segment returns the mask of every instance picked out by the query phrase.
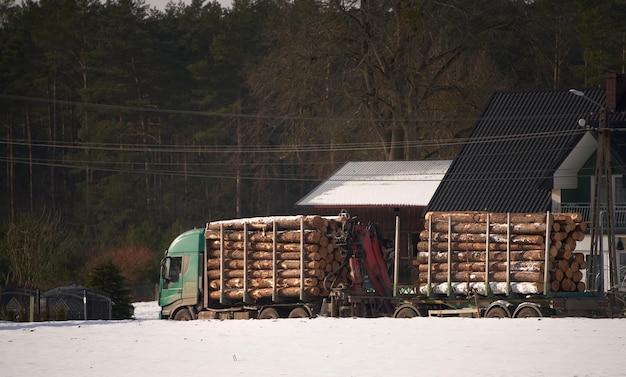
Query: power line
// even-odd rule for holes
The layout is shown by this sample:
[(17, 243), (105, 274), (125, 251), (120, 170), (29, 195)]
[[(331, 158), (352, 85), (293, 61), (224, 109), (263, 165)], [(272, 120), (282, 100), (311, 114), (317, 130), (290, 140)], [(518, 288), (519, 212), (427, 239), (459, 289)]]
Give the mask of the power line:
[[(336, 152), (374, 150), (379, 149), (384, 145), (380, 142), (344, 143), (325, 143), (313, 144), (307, 143), (292, 145), (232, 145), (220, 146), (204, 144), (192, 145), (160, 144), (106, 143), (76, 142), (38, 140), (12, 139), (0, 138), (0, 144), (31, 147), (41, 147), (54, 149), (93, 150), (120, 152), (180, 153), (266, 153), (317, 152)], [(568, 136), (587, 132), (583, 129), (575, 129), (568, 131), (550, 131), (479, 137), (475, 137), (470, 140), (466, 138), (453, 138), (437, 140), (423, 140), (407, 142), (390, 142), (385, 144), (386, 147), (409, 147), (450, 146), (467, 145), (525, 139)]]
[(159, 108), (155, 106), (148, 107), (94, 103), (77, 101), (5, 94), (0, 94), (0, 99), (23, 102), (51, 104), (109, 110), (126, 111), (145, 113), (180, 115), (242, 119), (274, 120), (283, 121), (310, 121), (362, 123), (366, 124), (373, 123), (380, 123), (407, 122), (416, 123), (475, 122), (479, 119), (483, 121), (524, 121), (542, 119), (552, 119), (575, 115), (580, 113), (569, 113), (509, 116), (493, 116), (485, 115), (481, 117), (447, 118), (429, 118), (423, 117), (411, 119), (383, 118), (372, 119), (371, 117), (332, 117), (292, 115), (288, 114), (280, 115), (269, 115), (254, 113), (235, 113), (229, 112), (171, 109)]

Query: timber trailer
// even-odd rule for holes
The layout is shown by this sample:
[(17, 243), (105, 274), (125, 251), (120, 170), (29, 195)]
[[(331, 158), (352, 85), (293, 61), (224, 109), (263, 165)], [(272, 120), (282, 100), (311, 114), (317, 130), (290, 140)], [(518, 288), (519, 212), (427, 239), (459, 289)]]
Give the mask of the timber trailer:
[[(200, 319), (249, 319), (333, 317), (386, 317), (407, 318), (421, 316), (523, 317), (564, 316), (606, 317), (616, 313), (605, 293), (586, 291), (580, 274), (585, 266), (578, 253), (573, 253), (571, 243), (553, 241), (563, 235), (555, 218), (562, 219), (561, 214), (516, 214), (471, 212), (460, 215), (452, 213), (428, 213), (415, 252), (408, 258), (399, 258), (399, 219), (396, 218), (395, 241), (384, 239), (376, 222), (367, 223), (343, 213), (338, 216), (306, 216), (260, 217), (209, 222), (204, 228), (190, 230), (178, 236), (171, 244), (162, 260), (159, 287), (160, 318), (185, 320)], [(574, 229), (575, 222), (563, 219)]]

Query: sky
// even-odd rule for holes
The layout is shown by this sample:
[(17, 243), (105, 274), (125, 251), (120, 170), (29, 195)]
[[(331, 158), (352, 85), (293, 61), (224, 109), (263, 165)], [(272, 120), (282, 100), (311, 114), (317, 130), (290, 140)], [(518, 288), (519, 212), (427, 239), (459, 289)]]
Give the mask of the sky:
[[(146, 4), (153, 6), (160, 10), (164, 10), (166, 5), (171, 1), (169, 0), (146, 0)], [(222, 6), (223, 7), (230, 7), (232, 1), (230, 0), (219, 0), (219, 2)], [(190, 4), (192, 0), (181, 0), (186, 4)], [(178, 0), (173, 0), (174, 3), (178, 3), (180, 1)]]
[(626, 319), (544, 318), (507, 319), (445, 318), (373, 319), (333, 318), (257, 320), (201, 320), (185, 322), (159, 320), (156, 302), (135, 303), (135, 320), (113, 321), (74, 321), (27, 323), (0, 322), (0, 375), (5, 376), (23, 376), (104, 377), (183, 376), (318, 377), (322, 376), (395, 377), (479, 376), (484, 377), (535, 377), (555, 376), (620, 377), (626, 375)]

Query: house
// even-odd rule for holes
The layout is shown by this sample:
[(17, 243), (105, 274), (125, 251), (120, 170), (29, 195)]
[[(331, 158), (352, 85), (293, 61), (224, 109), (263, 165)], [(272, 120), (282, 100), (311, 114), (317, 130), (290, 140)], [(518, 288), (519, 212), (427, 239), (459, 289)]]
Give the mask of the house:
[(350, 214), (366, 221), (374, 220), (378, 222), (385, 238), (394, 239), (397, 217), (399, 218), (401, 255), (409, 256), (414, 250), (419, 232), (424, 227), (421, 220), (425, 207), (429, 202), (451, 163), (451, 160), (425, 160), (423, 161), (379, 161), (347, 162), (325, 181), (296, 203), (296, 207), (302, 209), (306, 212), (324, 215), (335, 215), (344, 210)]
[[(586, 222), (591, 225), (592, 200), (595, 194), (595, 173), (597, 142), (598, 113), (605, 103), (609, 130), (613, 196), (616, 217), (615, 235), (618, 252), (617, 261), (622, 266), (626, 266), (626, 252), (622, 244), (626, 241), (626, 180), (624, 175), (626, 156), (626, 104), (624, 77), (612, 74), (607, 77), (607, 89), (586, 90), (583, 98), (568, 91), (500, 92), (494, 93), (466, 143), (451, 165), (428, 206), (427, 211), (554, 212), (581, 212)], [(591, 249), (590, 235), (577, 245), (577, 250), (588, 254)], [(605, 237), (604, 246), (609, 243)]]

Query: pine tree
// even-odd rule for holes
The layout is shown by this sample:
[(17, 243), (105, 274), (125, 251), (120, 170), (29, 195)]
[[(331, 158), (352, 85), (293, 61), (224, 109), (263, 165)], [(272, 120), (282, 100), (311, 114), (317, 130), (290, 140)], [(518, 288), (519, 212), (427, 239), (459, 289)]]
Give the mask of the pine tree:
[(96, 264), (91, 270), (88, 275), (86, 284), (88, 287), (96, 289), (109, 294), (113, 304), (112, 309), (112, 319), (127, 319), (132, 318), (134, 310), (130, 297), (130, 290), (125, 287), (125, 281), (119, 268), (110, 260), (105, 260)]

